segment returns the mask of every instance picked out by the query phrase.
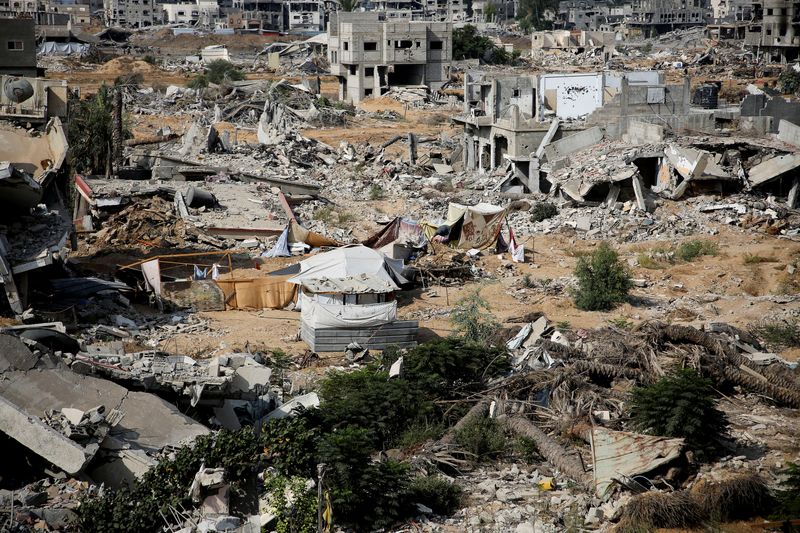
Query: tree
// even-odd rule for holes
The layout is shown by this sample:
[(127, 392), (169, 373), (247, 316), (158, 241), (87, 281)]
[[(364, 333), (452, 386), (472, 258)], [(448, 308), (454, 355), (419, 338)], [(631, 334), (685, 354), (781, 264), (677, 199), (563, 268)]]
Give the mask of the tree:
[(600, 311), (611, 310), (626, 299), (629, 291), (633, 287), (630, 274), (624, 264), (619, 260), (618, 255), (607, 243), (601, 243), (591, 256), (585, 256), (580, 258), (574, 272), (579, 285), (574, 295), (575, 305), (581, 310)]
[(710, 380), (704, 378), (692, 369), (681, 369), (673, 374), (664, 377), (652, 386), (634, 388), (632, 393), (631, 414), (632, 424), (636, 430), (653, 435), (684, 438), (688, 446), (697, 452), (701, 457), (716, 448), (719, 437), (726, 433), (727, 421), (725, 414), (716, 408), (716, 395)]
[(492, 335), (498, 328), (498, 324), (487, 301), (480, 296), (480, 288), (461, 300), (456, 305), (451, 316), (451, 321), (464, 340), (470, 342), (486, 345)]
[(552, 29), (553, 25), (551, 21), (544, 20), (543, 15), (546, 10), (556, 10), (558, 6), (558, 2), (551, 0), (520, 0), (517, 16), (517, 20), (522, 30), (527, 33), (536, 30), (545, 30)]
[[(67, 134), (70, 151), (70, 163), (75, 172), (89, 174), (105, 174), (107, 170), (111, 168), (113, 128), (113, 111), (114, 107), (113, 89), (102, 84), (97, 93), (93, 97), (82, 100), (77, 97), (70, 98), (69, 119), (67, 130)], [(131, 136), (130, 131), (125, 129), (123, 124), (123, 140)]]
[(338, 0), (342, 11), (348, 12), (352, 12), (357, 8), (360, 3), (360, 0)]
[(207, 65), (206, 69), (203, 73), (196, 76), (188, 83), (188, 87), (195, 89), (207, 87), (210, 83), (219, 84), (230, 81), (242, 81), (245, 77), (244, 73), (234, 65), (228, 61), (220, 59), (211, 62)]
[(453, 32), (453, 59), (457, 60), (472, 59), (479, 59), (486, 63), (495, 64), (511, 64), (520, 56), (519, 52), (510, 53), (506, 52), (504, 48), (496, 46), (492, 40), (485, 36), (480, 35), (477, 28), (472, 25), (466, 25), (461, 28), (456, 28)]
[(497, 14), (497, 7), (494, 3), (489, 3), (486, 7), (484, 11), (485, 21), (488, 22), (492, 22), (495, 18)]
[(778, 79), (778, 83), (781, 89), (784, 94), (796, 94), (800, 89), (800, 73), (791, 66), (787, 66), (781, 73)]

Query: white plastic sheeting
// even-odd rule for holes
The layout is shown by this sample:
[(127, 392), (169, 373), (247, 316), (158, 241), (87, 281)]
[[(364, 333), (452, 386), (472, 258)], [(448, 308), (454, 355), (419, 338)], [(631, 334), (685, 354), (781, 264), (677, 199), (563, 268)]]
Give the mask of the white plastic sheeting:
[(90, 44), (80, 43), (62, 43), (47, 41), (39, 46), (37, 53), (41, 55), (83, 55), (87, 53), (90, 47)]
[(397, 265), (388, 259), (382, 253), (362, 245), (351, 245), (315, 255), (300, 262), (301, 270), (300, 274), (289, 279), (290, 283), (301, 284), (307, 280), (330, 279), (339, 279), (351, 277), (363, 274), (368, 274), (385, 281), (397, 289), (396, 283), (403, 283), (407, 282), (396, 269)]
[(313, 328), (333, 328), (342, 327), (347, 328), (380, 326), (396, 320), (397, 306), (397, 301), (376, 304), (358, 305), (324, 304), (307, 298), (303, 298), (301, 317), (303, 323)]

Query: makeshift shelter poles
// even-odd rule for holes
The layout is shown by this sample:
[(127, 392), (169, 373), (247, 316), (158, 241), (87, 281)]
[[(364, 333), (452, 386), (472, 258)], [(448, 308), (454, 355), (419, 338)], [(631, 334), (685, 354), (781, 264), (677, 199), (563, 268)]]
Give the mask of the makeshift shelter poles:
[(112, 136), (113, 172), (118, 174), (123, 162), (123, 126), (122, 121), (123, 109), (122, 86), (117, 86), (114, 91), (113, 121)]

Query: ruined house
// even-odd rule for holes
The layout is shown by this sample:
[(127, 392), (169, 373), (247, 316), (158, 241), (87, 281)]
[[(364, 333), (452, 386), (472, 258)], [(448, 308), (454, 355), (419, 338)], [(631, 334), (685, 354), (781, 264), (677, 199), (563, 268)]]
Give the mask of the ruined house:
[(532, 32), (532, 50), (560, 50), (581, 53), (587, 50), (598, 49), (602, 51), (604, 61), (608, 61), (614, 52), (616, 39), (615, 34), (610, 32), (579, 30), (552, 30), (548, 31)]
[(798, 31), (800, 27), (800, 8), (796, 3), (784, 0), (766, 0), (762, 3), (752, 3), (752, 18), (746, 29), (744, 44), (759, 55), (765, 57), (767, 61), (779, 63), (786, 63), (794, 61), (800, 58), (800, 35)]
[(332, 16), (328, 30), (329, 38), (328, 55), (332, 74), (339, 78), (339, 99), (356, 104), (366, 98), (383, 95), (393, 86), (423, 86), (433, 89), (439, 88), (447, 79), (447, 68), (452, 57), (452, 24), (445, 22), (389, 21), (377, 13), (350, 13), (340, 12)]
[(618, 25), (623, 21), (625, 14), (630, 12), (630, 5), (618, 5), (605, 0), (563, 0), (559, 3), (558, 20), (560, 26), (567, 29), (590, 30), (603, 30)]
[(673, 30), (678, 29), (704, 25), (709, 21), (710, 15), (706, 0), (631, 0), (631, 13), (627, 23), (629, 34), (650, 37)]
[(35, 23), (32, 18), (0, 18), (0, 75), (29, 76), (35, 77), (37, 73)]
[(125, 27), (140, 28), (152, 26), (156, 18), (156, 5), (154, 0), (104, 0), (104, 19), (107, 26), (120, 26)]
[(575, 150), (591, 146), (605, 137), (615, 139), (631, 133), (632, 123), (646, 130), (648, 122), (674, 130), (689, 128), (702, 131), (714, 130), (715, 118), (711, 112), (695, 112), (690, 109), (690, 79), (679, 85), (667, 85), (661, 72), (651, 71), (618, 73), (610, 72), (570, 74), (554, 73), (513, 77), (490, 77), (481, 72), (469, 71), (465, 74), (465, 100), (463, 113), (452, 120), (464, 126), (463, 163), (467, 170), (491, 170), (509, 167), (512, 179), (518, 180), (526, 189), (546, 192), (548, 185), (539, 181), (539, 166), (542, 159), (557, 159)]

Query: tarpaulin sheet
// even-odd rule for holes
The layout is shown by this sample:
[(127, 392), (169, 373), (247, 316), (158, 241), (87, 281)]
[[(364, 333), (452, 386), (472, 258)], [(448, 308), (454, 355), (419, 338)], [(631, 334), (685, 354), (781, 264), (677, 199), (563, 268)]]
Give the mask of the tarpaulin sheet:
[[(451, 228), (449, 245), (459, 249), (486, 249), (496, 242), (507, 213), (505, 208), (484, 203), (473, 206), (466, 206), (454, 203), (450, 203), (448, 207), (448, 214), (445, 224)], [(431, 240), (439, 226), (426, 222), (424, 226), (425, 234)]]
[(363, 305), (322, 304), (303, 296), (301, 316), (302, 322), (312, 328), (337, 328), (372, 327), (386, 324), (396, 320), (397, 301)]
[(297, 285), (285, 281), (291, 276), (270, 276), (266, 277), (234, 279), (218, 279), (217, 283), (225, 294), (227, 305), (235, 309), (283, 309), (295, 300)]
[(74, 55), (72, 54), (82, 55), (86, 54), (90, 48), (90, 44), (80, 43), (61, 43), (48, 41), (42, 43), (39, 47), (37, 51), (38, 54), (47, 55)]
[(294, 221), (290, 221), (288, 239), (289, 243), (293, 243), (300, 242), (305, 243), (314, 248), (326, 246), (329, 247), (336, 247), (341, 246), (341, 244), (320, 234), (307, 230)]
[(393, 285), (397, 283), (402, 284), (408, 282), (397, 269), (397, 263), (388, 261), (385, 255), (362, 245), (349, 245), (327, 252), (314, 255), (302, 261), (300, 274), (294, 277), (289, 281), (299, 284), (306, 280), (325, 279), (340, 279), (363, 274), (371, 275)]
[(425, 245), (426, 239), (421, 225), (412, 220), (400, 217), (396, 217), (392, 222), (387, 225), (378, 232), (362, 242), (363, 245), (374, 249), (378, 249), (395, 242), (408, 245), (414, 247), (421, 247)]

